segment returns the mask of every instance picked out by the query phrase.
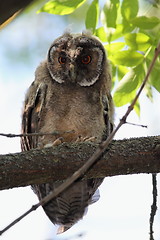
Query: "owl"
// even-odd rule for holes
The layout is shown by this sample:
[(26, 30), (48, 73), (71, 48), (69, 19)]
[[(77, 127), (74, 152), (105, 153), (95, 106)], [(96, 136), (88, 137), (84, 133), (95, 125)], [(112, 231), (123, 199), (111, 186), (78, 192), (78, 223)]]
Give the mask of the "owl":
[[(87, 33), (77, 34), (65, 33), (53, 42), (48, 51), (47, 59), (40, 64), (36, 70), (35, 75), (35, 79), (27, 92), (24, 105), (22, 120), (22, 133), (51, 133), (56, 131), (58, 135), (30, 136), (22, 137), (21, 141), (22, 151), (27, 151), (34, 148), (43, 148), (55, 146), (64, 142), (74, 142), (95, 141), (97, 144), (106, 139), (112, 130), (113, 116), (113, 109), (112, 98), (110, 93), (111, 83), (111, 74), (104, 47), (98, 39)], [(94, 179), (80, 180), (75, 182), (57, 197), (42, 207), (53, 224), (59, 225), (58, 233), (64, 232), (74, 225), (79, 220), (83, 217), (87, 210), (88, 206), (99, 199), (98, 187), (102, 182), (103, 178), (92, 178)], [(34, 191), (40, 200), (62, 183), (60, 182), (51, 182), (32, 186)]]

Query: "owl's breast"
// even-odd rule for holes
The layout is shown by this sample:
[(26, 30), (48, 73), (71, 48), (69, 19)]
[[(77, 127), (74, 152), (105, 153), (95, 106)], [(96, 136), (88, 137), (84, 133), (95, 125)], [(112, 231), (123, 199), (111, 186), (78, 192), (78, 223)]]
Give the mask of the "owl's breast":
[(96, 100), (93, 94), (88, 95), (85, 91), (79, 90), (81, 91), (71, 91), (69, 92), (67, 88), (66, 91), (60, 92), (54, 92), (48, 97), (48, 101), (46, 104), (44, 113), (43, 118), (43, 122), (46, 122), (48, 124), (42, 124), (41, 127), (40, 132), (45, 132), (49, 133), (55, 131), (60, 132), (56, 137), (50, 136), (44, 137), (45, 144), (54, 140), (59, 137), (63, 137), (62, 138), (64, 142), (73, 142), (80, 138), (89, 138), (94, 137), (98, 142), (102, 140), (102, 136), (105, 129), (105, 123), (103, 114), (103, 110), (101, 102)]

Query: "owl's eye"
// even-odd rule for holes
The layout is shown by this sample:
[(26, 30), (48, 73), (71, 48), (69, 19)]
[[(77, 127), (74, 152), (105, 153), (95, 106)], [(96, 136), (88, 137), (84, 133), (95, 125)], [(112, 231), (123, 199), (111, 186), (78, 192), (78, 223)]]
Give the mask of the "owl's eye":
[(65, 64), (66, 62), (66, 57), (59, 56), (61, 57), (58, 58), (58, 62), (61, 64)]
[(89, 64), (91, 61), (91, 56), (87, 55), (83, 56), (81, 60), (83, 64)]

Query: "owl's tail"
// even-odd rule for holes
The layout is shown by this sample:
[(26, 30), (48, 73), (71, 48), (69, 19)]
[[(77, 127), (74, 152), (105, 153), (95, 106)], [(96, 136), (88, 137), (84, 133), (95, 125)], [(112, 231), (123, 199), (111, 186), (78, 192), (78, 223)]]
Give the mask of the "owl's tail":
[(71, 228), (63, 225), (62, 225), (58, 227), (57, 234), (59, 234), (63, 233), (69, 229)]

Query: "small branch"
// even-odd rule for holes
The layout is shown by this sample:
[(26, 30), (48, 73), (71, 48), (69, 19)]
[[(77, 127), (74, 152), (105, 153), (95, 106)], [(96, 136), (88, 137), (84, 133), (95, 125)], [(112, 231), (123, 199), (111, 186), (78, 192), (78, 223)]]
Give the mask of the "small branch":
[[(128, 116), (132, 110), (144, 87), (153, 68), (155, 62), (160, 52), (160, 43), (155, 51), (155, 54), (152, 61), (145, 78), (136, 96), (123, 117), (122, 118), (116, 128), (112, 132), (107, 139), (107, 140), (100, 144), (96, 151), (94, 153), (87, 161), (84, 165), (75, 172), (73, 174), (71, 177), (67, 178), (65, 182), (64, 182), (58, 187), (48, 195), (41, 200), (40, 202), (33, 206), (33, 207), (20, 217), (20, 219), (27, 215), (31, 212), (39, 207), (44, 205), (52, 199), (56, 197), (62, 192), (66, 189), (72, 184), (79, 178), (83, 176), (97, 161), (106, 150), (107, 149), (109, 144), (113, 139), (116, 133), (122, 125), (126, 123), (126, 120)], [(16, 223), (16, 219), (15, 221), (5, 228), (6, 230), (2, 229), (4, 230), (0, 231), (0, 236), (3, 233)]]
[(0, 136), (5, 137), (12, 138), (19, 137), (34, 136), (42, 136), (55, 135), (53, 136), (60, 135), (66, 133), (71, 133), (75, 131), (73, 130), (69, 130), (71, 131), (56, 131), (49, 133), (30, 133), (18, 134), (14, 134), (8, 133), (10, 134), (0, 133)]
[(140, 127), (147, 128), (149, 126), (145, 125), (139, 124), (128, 122), (126, 120), (126, 124), (135, 126)]
[(36, 205), (33, 205), (30, 209), (23, 214), (8, 225), (7, 224), (7, 228), (6, 226), (1, 232), (0, 230), (0, 236), (9, 229), (21, 220), (25, 217), (31, 212), (37, 209)]
[(154, 240), (153, 233), (154, 233), (153, 228), (154, 219), (156, 214), (157, 208), (157, 176), (156, 174), (152, 174), (152, 178), (153, 192), (153, 202), (151, 207), (150, 220), (150, 240)]

